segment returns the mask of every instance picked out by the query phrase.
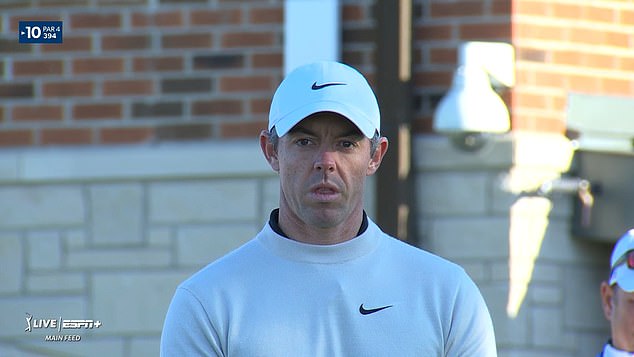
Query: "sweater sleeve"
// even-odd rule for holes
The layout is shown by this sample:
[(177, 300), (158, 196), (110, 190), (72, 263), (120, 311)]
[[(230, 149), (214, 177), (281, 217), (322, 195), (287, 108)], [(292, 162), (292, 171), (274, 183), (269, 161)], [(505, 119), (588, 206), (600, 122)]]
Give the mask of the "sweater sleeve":
[(463, 272), (463, 278), (459, 286), (454, 303), (450, 329), (446, 347), (445, 355), (448, 357), (496, 357), (497, 355), (493, 326), (489, 312), (484, 300), (479, 290), (473, 281)]
[(183, 356), (225, 356), (221, 348), (220, 339), (216, 331), (209, 320), (208, 315), (203, 306), (193, 293), (185, 288), (179, 287), (176, 291), (167, 312), (162, 332), (160, 344), (160, 357)]

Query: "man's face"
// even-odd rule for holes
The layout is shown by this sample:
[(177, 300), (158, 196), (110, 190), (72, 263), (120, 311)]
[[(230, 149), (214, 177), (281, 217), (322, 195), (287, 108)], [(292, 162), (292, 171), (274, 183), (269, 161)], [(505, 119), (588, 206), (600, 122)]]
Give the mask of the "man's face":
[(317, 113), (303, 120), (279, 139), (276, 162), (271, 163), (274, 169), (279, 171), (281, 187), (280, 209), (304, 224), (319, 228), (331, 228), (346, 223), (348, 219), (356, 213), (360, 214), (363, 208), (363, 193), (365, 177), (372, 174), (377, 170), (386, 146), (378, 149), (375, 155), (371, 156), (370, 141), (350, 121), (331, 113)]
[(604, 282), (601, 288), (602, 298), (605, 317), (610, 321), (612, 333), (612, 338), (614, 346), (622, 350), (629, 351), (634, 351), (634, 292), (627, 292), (620, 288), (617, 284), (610, 286)]

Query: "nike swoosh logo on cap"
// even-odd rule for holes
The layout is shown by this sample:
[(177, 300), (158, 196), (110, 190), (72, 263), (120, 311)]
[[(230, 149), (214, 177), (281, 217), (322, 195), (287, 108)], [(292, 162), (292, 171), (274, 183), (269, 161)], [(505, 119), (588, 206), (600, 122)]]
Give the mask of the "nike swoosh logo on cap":
[(389, 305), (377, 308), (369, 309), (364, 308), (363, 304), (361, 304), (359, 308), (359, 312), (363, 315), (365, 315), (372, 314), (385, 309), (392, 307), (394, 305)]
[(333, 82), (325, 83), (318, 85), (315, 81), (312, 85), (311, 89), (314, 90), (319, 90), (329, 86), (344, 85), (346, 85), (346, 83), (338, 82)]

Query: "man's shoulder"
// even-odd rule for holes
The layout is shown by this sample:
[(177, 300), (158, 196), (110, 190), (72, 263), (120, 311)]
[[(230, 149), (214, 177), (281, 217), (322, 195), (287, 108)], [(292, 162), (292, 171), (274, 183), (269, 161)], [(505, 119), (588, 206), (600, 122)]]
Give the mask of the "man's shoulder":
[(191, 291), (196, 291), (202, 285), (205, 289), (209, 289), (209, 283), (212, 282), (216, 285), (223, 281), (232, 279), (250, 264), (254, 263), (258, 255), (258, 244), (257, 239), (253, 238), (244, 244), (221, 257), (208, 264), (193, 274), (179, 285)]

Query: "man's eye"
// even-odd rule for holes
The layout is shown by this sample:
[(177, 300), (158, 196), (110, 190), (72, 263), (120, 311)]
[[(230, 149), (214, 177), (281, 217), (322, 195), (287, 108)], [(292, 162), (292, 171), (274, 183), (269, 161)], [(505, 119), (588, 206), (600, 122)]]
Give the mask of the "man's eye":
[(342, 141), (341, 145), (345, 148), (352, 148), (356, 146), (356, 143), (352, 141)]
[(298, 139), (296, 142), (297, 144), (301, 146), (305, 146), (309, 145), (311, 141), (308, 139)]

